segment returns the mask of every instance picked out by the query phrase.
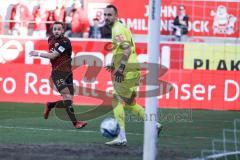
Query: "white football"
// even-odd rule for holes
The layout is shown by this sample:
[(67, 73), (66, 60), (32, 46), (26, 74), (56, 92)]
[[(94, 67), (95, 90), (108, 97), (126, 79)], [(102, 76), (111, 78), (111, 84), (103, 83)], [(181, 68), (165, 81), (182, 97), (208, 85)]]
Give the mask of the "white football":
[(113, 118), (107, 118), (103, 120), (100, 126), (100, 129), (102, 136), (109, 138), (113, 138), (117, 136), (118, 136), (118, 135), (120, 131), (120, 127), (117, 121)]

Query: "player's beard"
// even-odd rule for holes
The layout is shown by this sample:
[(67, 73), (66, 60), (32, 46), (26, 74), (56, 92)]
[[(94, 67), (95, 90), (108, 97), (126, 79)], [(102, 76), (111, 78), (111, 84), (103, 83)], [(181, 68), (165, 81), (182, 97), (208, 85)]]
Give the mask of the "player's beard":
[(111, 20), (106, 19), (105, 22), (107, 25), (112, 26), (113, 26), (114, 22), (109, 21)]
[(55, 37), (53, 38), (57, 39), (63, 36), (63, 34), (58, 34), (53, 36)]

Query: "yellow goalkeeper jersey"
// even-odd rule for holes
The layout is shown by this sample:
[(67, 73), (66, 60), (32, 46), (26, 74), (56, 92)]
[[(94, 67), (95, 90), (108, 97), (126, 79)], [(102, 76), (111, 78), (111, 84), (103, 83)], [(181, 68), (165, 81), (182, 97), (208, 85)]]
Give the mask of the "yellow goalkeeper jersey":
[(136, 53), (135, 48), (135, 44), (132, 39), (132, 35), (128, 27), (118, 21), (116, 21), (113, 26), (112, 29), (112, 35), (113, 51), (112, 49), (113, 55), (113, 60), (114, 66), (116, 69), (120, 66), (122, 55), (123, 57), (123, 50), (121, 46), (122, 43), (127, 43), (129, 44), (131, 48), (131, 52), (127, 63), (124, 72), (124, 78), (127, 79), (131, 79), (138, 78), (140, 75), (140, 66), (138, 62)]

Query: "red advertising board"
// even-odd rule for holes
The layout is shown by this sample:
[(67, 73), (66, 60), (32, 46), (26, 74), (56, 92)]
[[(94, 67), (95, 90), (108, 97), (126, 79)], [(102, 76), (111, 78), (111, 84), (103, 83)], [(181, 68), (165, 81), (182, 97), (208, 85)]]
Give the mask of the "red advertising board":
[[(189, 22), (189, 36), (198, 36), (235, 37), (239, 37), (239, 30), (240, 2), (232, 0), (221, 1), (215, 0), (198, 0), (200, 1), (192, 0), (162, 0), (161, 9), (161, 34), (165, 35), (169, 35), (171, 33), (172, 23), (174, 19), (178, 13), (178, 8), (180, 5), (184, 5), (186, 9), (186, 12), (190, 19)], [(138, 34), (147, 34), (148, 28), (148, 19), (149, 11), (148, 0), (108, 0), (89, 0), (85, 2), (86, 10), (90, 22), (94, 17), (98, 17), (103, 23), (103, 9), (107, 4), (112, 3), (116, 5), (119, 11), (119, 16), (122, 21), (128, 25), (129, 25), (133, 33)]]
[[(240, 73), (233, 71), (222, 71), (178, 70), (170, 69), (161, 79), (172, 85), (160, 85), (158, 98), (160, 106), (164, 108), (206, 109), (221, 110), (240, 110), (240, 102), (239, 104), (240, 96)], [(44, 103), (55, 100), (60, 99), (60, 96), (57, 95), (50, 86), (49, 77), (51, 70), (49, 66), (39, 65), (9, 64), (0, 65), (0, 102), (19, 102)], [(109, 73), (107, 73), (103, 68), (97, 76), (95, 81), (89, 82), (85, 82), (83, 79), (86, 71), (86, 67), (80, 67), (74, 71), (75, 97), (74, 102), (78, 104), (91, 105), (99, 105), (108, 98), (108, 104), (111, 105), (111, 101), (109, 101), (113, 89)], [(140, 104), (144, 105), (145, 98), (139, 96), (138, 101)], [(167, 93), (161, 96), (162, 91)]]
[(201, 70), (203, 71), (197, 70), (169, 70), (165, 76), (161, 78), (170, 83), (174, 89), (167, 94), (163, 96), (159, 96), (159, 102), (160, 106), (165, 106), (169, 108), (180, 108), (201, 109), (224, 110), (240, 110), (240, 102), (239, 104), (240, 97), (240, 73), (236, 71), (217, 71)]
[[(176, 43), (166, 44), (165, 43), (160, 45), (161, 52), (160, 57), (161, 64), (167, 67), (168, 71), (160, 79), (168, 83), (160, 83), (159, 94), (159, 106), (167, 108), (177, 108), (231, 110), (240, 110), (240, 76), (238, 71), (198, 70), (184, 70), (183, 66), (184, 48), (185, 44)], [(0, 43), (0, 101), (11, 102), (29, 102), (42, 103), (61, 98), (51, 89), (49, 79), (51, 68), (47, 60), (31, 57), (28, 55), (31, 50), (38, 50), (43, 52), (47, 52), (47, 41), (35, 39), (19, 39), (1, 38)], [(74, 102), (80, 104), (97, 105), (101, 104), (103, 97), (110, 99), (110, 94), (113, 89), (109, 73), (104, 70), (102, 65), (107, 63), (111, 58), (111, 51), (107, 49), (111, 43), (103, 41), (72, 40), (73, 52), (73, 65), (78, 67), (74, 71), (74, 83), (77, 87), (75, 88), (76, 94)], [(84, 64), (96, 66), (101, 66), (100, 74), (94, 75), (97, 79), (90, 81), (84, 81), (85, 74), (88, 69)], [(137, 43), (138, 60), (142, 63), (146, 62), (147, 56), (147, 43)], [(145, 99), (141, 94), (138, 100), (143, 106)], [(100, 64), (97, 62), (97, 58), (101, 60)], [(82, 57), (76, 60), (75, 56)], [(144, 86), (139, 89), (144, 91)], [(93, 77), (89, 76), (88, 80)], [(163, 96), (161, 93), (165, 93)]]
[[(37, 39), (27, 39), (5, 38), (0, 38), (0, 64), (4, 64), (8, 63), (10, 64), (14, 63), (29, 64), (38, 64), (47, 65), (49, 64), (49, 60), (31, 57), (29, 55), (30, 50), (37, 50), (43, 52), (48, 52), (47, 40)], [(99, 58), (106, 64), (110, 60), (111, 54), (111, 42), (92, 40), (93, 41), (81, 40), (72, 40), (73, 54), (75, 56), (80, 54), (83, 55), (91, 55)], [(164, 43), (160, 45), (161, 53), (160, 58), (161, 64), (168, 68), (177, 69), (183, 69), (183, 60), (184, 44), (173, 44), (175, 43), (170, 44)], [(143, 63), (146, 62), (147, 56), (147, 43), (136, 43), (136, 53), (137, 51), (139, 61)]]

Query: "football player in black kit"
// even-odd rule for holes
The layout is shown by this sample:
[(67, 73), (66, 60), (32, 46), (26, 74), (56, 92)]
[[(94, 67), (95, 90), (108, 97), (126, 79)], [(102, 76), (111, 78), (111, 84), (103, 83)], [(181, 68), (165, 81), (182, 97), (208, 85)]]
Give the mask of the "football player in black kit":
[(36, 51), (32, 51), (30, 52), (30, 56), (37, 56), (50, 59), (52, 66), (51, 78), (55, 86), (63, 98), (64, 99), (59, 101), (53, 102), (48, 102), (45, 107), (44, 114), (44, 118), (48, 120), (49, 113), (54, 107), (63, 108), (65, 108), (67, 113), (75, 128), (79, 129), (84, 127), (88, 124), (85, 122), (83, 122), (76, 119), (72, 105), (72, 100), (74, 92), (73, 83), (73, 79), (71, 61), (72, 48), (70, 40), (66, 37), (64, 37), (64, 24), (61, 22), (54, 22), (52, 29), (52, 34), (48, 39), (48, 44), (49, 52), (51, 53), (41, 53)]

